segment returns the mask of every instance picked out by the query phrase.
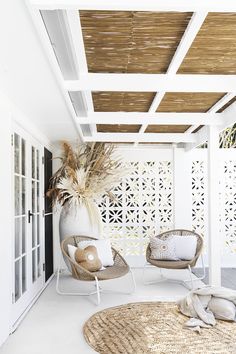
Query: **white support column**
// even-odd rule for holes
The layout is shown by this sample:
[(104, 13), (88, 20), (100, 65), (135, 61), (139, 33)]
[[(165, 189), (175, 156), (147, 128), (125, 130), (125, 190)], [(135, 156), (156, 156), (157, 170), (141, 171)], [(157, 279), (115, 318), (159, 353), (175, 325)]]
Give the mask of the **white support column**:
[(210, 126), (208, 128), (208, 219), (209, 241), (208, 245), (209, 269), (209, 279), (210, 285), (215, 286), (221, 286), (221, 242), (219, 226), (219, 159), (219, 131), (216, 127)]

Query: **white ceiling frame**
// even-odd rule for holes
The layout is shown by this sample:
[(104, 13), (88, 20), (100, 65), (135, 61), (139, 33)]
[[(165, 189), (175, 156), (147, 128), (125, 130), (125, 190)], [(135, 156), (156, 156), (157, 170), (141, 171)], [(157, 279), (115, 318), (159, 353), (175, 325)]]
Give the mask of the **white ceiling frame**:
[(195, 134), (173, 133), (142, 133), (144, 134), (136, 133), (98, 133), (91, 137), (85, 137), (85, 141), (88, 142), (96, 141), (97, 142), (147, 142), (174, 143), (195, 143), (196, 139)]
[(226, 108), (224, 112), (221, 113), (223, 121), (223, 126), (222, 124), (219, 128), (221, 132), (222, 131), (227, 128), (231, 126), (236, 123), (236, 103), (233, 103), (233, 104)]
[[(206, 113), (215, 113), (227, 103), (236, 95), (233, 93), (229, 93), (225, 95), (210, 108)], [(201, 124), (197, 124), (190, 127), (189, 128), (185, 133), (191, 133), (199, 127), (199, 125), (203, 125)], [(223, 122), (222, 123), (223, 125)]]
[[(72, 41), (74, 52), (75, 52), (77, 68), (78, 76), (84, 75), (88, 73), (88, 69), (86, 57), (84, 44), (81, 25), (80, 20), (79, 12), (72, 10), (67, 10), (66, 12), (68, 20), (70, 34), (71, 34)], [(83, 98), (88, 111), (87, 113), (94, 112), (94, 108), (93, 104), (92, 95), (90, 90), (83, 91)], [(96, 125), (92, 124), (90, 127), (92, 135), (97, 132)]]
[(143, 112), (94, 112), (89, 114), (85, 117), (77, 117), (77, 124), (122, 124), (127, 125), (131, 124), (172, 125), (194, 125), (192, 124), (201, 125), (223, 125), (223, 119), (221, 113), (180, 113), (159, 112), (155, 113)]
[[(177, 48), (166, 73), (168, 75), (176, 74), (187, 53), (193, 42), (203, 23), (208, 13), (209, 12), (195, 12), (192, 16), (185, 31)], [(152, 103), (149, 109), (149, 112), (155, 112), (160, 104), (166, 92), (157, 92)], [(140, 129), (140, 133), (146, 132), (147, 124), (144, 124)]]
[[(232, 105), (227, 108), (224, 112), (220, 113), (223, 121), (223, 125), (218, 126), (219, 132), (220, 134), (220, 132), (236, 123), (236, 103), (233, 103)], [(194, 143), (186, 143), (185, 147), (186, 151), (189, 151), (203, 144), (207, 141), (208, 137), (208, 128), (209, 127), (205, 126), (204, 127), (200, 129), (197, 133), (193, 134), (196, 138), (196, 142)], [(190, 133), (186, 134), (187, 135)]]
[(171, 75), (161, 74), (117, 74), (89, 73), (76, 80), (65, 80), (64, 82), (66, 91), (82, 91), (86, 90), (97, 91), (111, 91), (134, 92), (156, 92), (160, 91), (169, 92), (232, 92), (236, 93), (236, 75), (212, 75), (180, 74)]
[(68, 92), (64, 86), (64, 80), (53, 50), (50, 40), (46, 31), (44, 23), (39, 11), (31, 6), (30, 1), (26, 0), (26, 5), (31, 15), (31, 16), (44, 50), (45, 52), (51, 68), (55, 76), (59, 86), (62, 95), (64, 99), (69, 112), (72, 118), (72, 121), (76, 131), (78, 134), (82, 142), (84, 142), (83, 134), (81, 128), (76, 122), (77, 117), (72, 103), (69, 96)]
[(236, 12), (236, 4), (235, 0), (214, 1), (210, 0), (198, 1), (200, 0), (177, 0), (167, 0), (163, 1), (149, 0), (139, 1), (141, 0), (129, 0), (131, 1), (123, 0), (108, 0), (110, 1), (104, 0), (30, 0), (32, 5), (39, 9), (50, 10), (60, 9), (89, 10), (103, 10), (126, 11), (169, 11), (192, 12), (202, 11), (221, 12)]
[[(155, 0), (135, 1), (127, 2), (127, 0), (112, 0), (108, 2), (103, 0), (26, 0), (34, 22), (42, 41), (52, 67), (60, 86), (61, 90), (74, 121), (78, 122), (78, 118), (75, 113), (68, 94), (68, 87), (72, 87), (71, 91), (83, 91), (88, 105), (92, 103), (87, 94), (92, 91), (108, 91), (161, 92), (163, 95), (157, 95), (153, 101), (152, 109), (160, 103), (161, 99), (165, 92), (229, 92), (233, 96), (236, 92), (236, 75), (171, 75), (145, 74), (121, 74), (124, 77), (119, 77), (120, 74), (91, 74), (87, 73), (80, 76), (78, 80), (65, 82), (62, 76), (56, 60), (40, 14), (38, 9), (56, 10), (60, 9), (71, 10), (97, 10), (148, 11), (213, 12), (236, 12), (236, 4), (235, 0), (227, 0), (218, 3), (211, 0), (206, 0), (202, 2), (195, 0), (190, 1), (186, 0), (165, 0), (165, 2), (158, 2)], [(93, 141), (94, 138), (98, 141), (111, 141), (110, 137), (115, 141), (133, 141), (156, 142), (169, 142), (186, 142), (186, 149), (195, 147), (206, 141), (207, 133), (207, 127), (205, 127), (195, 134), (185, 133), (166, 134), (152, 133), (143, 134), (135, 133), (94, 133), (95, 137), (89, 137), (85, 137), (86, 141)], [(223, 113), (226, 120), (224, 124), (220, 126), (219, 131), (225, 127), (235, 122), (234, 116), (227, 110)], [(81, 128), (76, 124), (77, 130), (83, 140)], [(126, 124), (133, 124), (133, 122), (129, 122)], [(207, 115), (210, 113), (203, 113)]]
[[(197, 132), (193, 134), (191, 134), (195, 136), (196, 140), (194, 143), (186, 143), (185, 146), (185, 150), (188, 151), (189, 151), (203, 144), (207, 141), (208, 137), (208, 126), (205, 126), (202, 128)], [(185, 135), (189, 135), (191, 133), (184, 133)]]

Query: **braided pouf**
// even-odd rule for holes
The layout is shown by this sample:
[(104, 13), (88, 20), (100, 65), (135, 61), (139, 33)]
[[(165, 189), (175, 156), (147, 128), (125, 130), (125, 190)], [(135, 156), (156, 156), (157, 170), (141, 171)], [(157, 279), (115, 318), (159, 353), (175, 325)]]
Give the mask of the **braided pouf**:
[(162, 354), (236, 354), (236, 323), (232, 323), (223, 321), (218, 321), (215, 327), (208, 329), (202, 329), (201, 334), (192, 331), (183, 327), (187, 318), (178, 312), (177, 306), (173, 303), (163, 302), (143, 302), (141, 303), (134, 303), (106, 309), (95, 314), (86, 322), (83, 329), (85, 338), (88, 344), (97, 352), (103, 354), (149, 354), (149, 353)]

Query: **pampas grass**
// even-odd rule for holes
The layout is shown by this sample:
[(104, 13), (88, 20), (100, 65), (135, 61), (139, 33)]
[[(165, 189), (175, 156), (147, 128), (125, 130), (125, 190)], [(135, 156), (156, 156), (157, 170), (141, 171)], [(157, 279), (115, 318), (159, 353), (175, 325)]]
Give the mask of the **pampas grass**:
[(69, 206), (76, 207), (83, 203), (90, 210), (91, 214), (95, 214), (98, 212), (94, 208), (93, 202), (100, 199), (105, 193), (111, 198), (115, 198), (111, 191), (120, 180), (120, 179), (126, 172), (121, 166), (120, 160), (113, 157), (114, 151), (114, 144), (96, 143), (88, 145), (80, 145), (75, 149), (67, 142), (62, 142), (62, 156), (58, 158), (61, 160), (61, 167), (56, 171), (51, 180), (50, 187), (46, 195), (51, 198), (54, 205), (58, 203), (63, 206), (66, 204)]

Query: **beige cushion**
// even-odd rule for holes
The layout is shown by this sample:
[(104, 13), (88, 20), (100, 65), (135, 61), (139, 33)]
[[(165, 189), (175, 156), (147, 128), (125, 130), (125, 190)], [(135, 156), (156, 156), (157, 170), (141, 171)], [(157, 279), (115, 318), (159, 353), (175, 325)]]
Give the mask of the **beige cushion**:
[(173, 237), (169, 237), (165, 240), (163, 240), (157, 237), (153, 237), (151, 238), (150, 239), (151, 257), (152, 259), (161, 260), (169, 260), (174, 261), (179, 260), (179, 259), (176, 254), (175, 242), (174, 241)]
[(236, 308), (233, 302), (230, 301), (222, 298), (212, 297), (213, 298), (209, 301), (208, 308), (214, 314), (215, 318), (222, 320), (231, 321), (235, 321), (236, 313)]
[(89, 271), (94, 272), (95, 272), (101, 269), (102, 265), (102, 264), (98, 256), (97, 250), (95, 246), (87, 246), (87, 247), (83, 249), (77, 248), (77, 249), (75, 253), (75, 261), (84, 268)]

